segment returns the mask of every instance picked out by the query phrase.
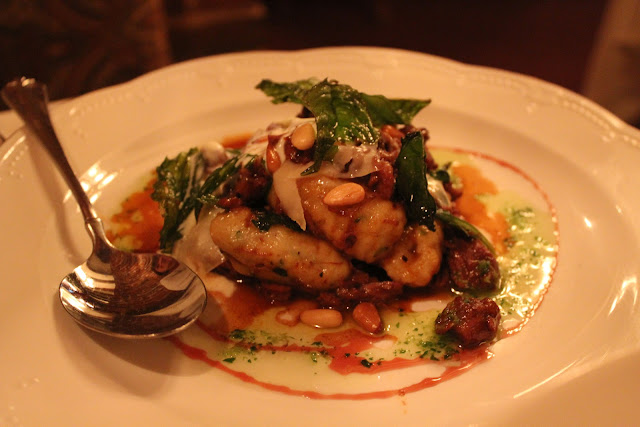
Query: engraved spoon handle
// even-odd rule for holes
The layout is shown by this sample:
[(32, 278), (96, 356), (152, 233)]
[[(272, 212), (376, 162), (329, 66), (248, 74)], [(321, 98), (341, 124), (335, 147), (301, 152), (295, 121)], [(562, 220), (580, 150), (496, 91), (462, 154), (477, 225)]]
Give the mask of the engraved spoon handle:
[(98, 216), (89, 199), (72, 169), (53, 128), (48, 111), (48, 97), (46, 85), (39, 82), (34, 79), (28, 79), (23, 77), (7, 83), (2, 90), (2, 96), (5, 101), (23, 120), (28, 128), (38, 137), (57, 165), (79, 206), (86, 223), (93, 222)]

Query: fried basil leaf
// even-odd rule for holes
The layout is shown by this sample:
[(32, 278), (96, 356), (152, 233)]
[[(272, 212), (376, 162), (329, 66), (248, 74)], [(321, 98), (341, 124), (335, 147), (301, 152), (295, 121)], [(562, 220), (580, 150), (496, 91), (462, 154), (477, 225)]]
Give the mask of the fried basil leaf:
[(491, 242), (472, 224), (462, 219), (455, 216), (447, 211), (439, 209), (436, 213), (436, 218), (443, 222), (445, 224), (462, 232), (466, 237), (473, 238), (480, 240), (484, 246), (486, 246), (494, 256), (496, 255), (495, 250)]
[(373, 95), (361, 94), (366, 105), (372, 120), (376, 126), (400, 124), (409, 125), (417, 113), (430, 104), (431, 100), (397, 99), (390, 99), (380, 95)]
[(266, 79), (262, 80), (256, 87), (262, 91), (268, 96), (272, 98), (272, 103), (277, 104), (287, 102), (291, 102), (299, 104), (303, 104), (303, 96), (309, 89), (319, 82), (317, 79), (309, 78), (311, 79), (299, 80), (294, 82), (284, 83), (279, 83)]
[(188, 151), (181, 153), (172, 159), (166, 158), (156, 170), (157, 180), (154, 185), (154, 190), (151, 196), (160, 205), (164, 219), (163, 227), (160, 233), (160, 246), (162, 250), (170, 252), (175, 242), (183, 236), (178, 228), (193, 210), (195, 205), (193, 193), (198, 187), (198, 183), (204, 170), (204, 161), (198, 149), (193, 148)]
[(203, 205), (211, 205), (217, 203), (219, 197), (215, 195), (215, 191), (230, 178), (237, 173), (240, 168), (240, 156), (236, 156), (226, 161), (222, 166), (215, 169), (204, 181), (196, 195), (196, 202), (194, 206), (196, 218), (198, 218), (201, 209)]
[[(378, 127), (387, 124), (410, 124), (415, 115), (425, 107), (430, 104), (431, 100), (405, 99), (391, 99), (381, 95), (371, 95), (359, 92), (358, 91), (374, 125)], [(264, 92), (267, 96), (271, 97), (274, 104), (287, 102), (291, 102), (304, 105), (304, 99), (305, 93), (321, 81), (313, 78), (291, 82), (279, 83), (266, 79), (262, 80), (256, 87)]]
[(166, 158), (156, 170), (157, 178), (151, 198), (158, 202), (161, 207), (164, 223), (160, 235), (160, 248), (166, 252), (170, 252), (175, 242), (181, 238), (180, 226), (193, 211), (197, 220), (203, 206), (217, 203), (219, 196), (215, 193), (220, 187), (237, 173), (241, 166), (243, 156), (238, 155), (228, 160), (221, 166), (216, 169), (202, 182), (204, 174), (204, 161), (200, 152), (197, 148), (193, 148), (188, 151), (179, 154), (173, 159)]
[(314, 164), (302, 173), (309, 174), (317, 171), (325, 157), (331, 150), (335, 142), (351, 143), (355, 142), (372, 144), (376, 142), (379, 134), (369, 116), (365, 105), (359, 93), (347, 85), (342, 85), (324, 80), (305, 92), (303, 96), (303, 105), (315, 116), (317, 128), (317, 136), (314, 154)]
[(428, 191), (426, 170), (424, 142), (421, 132), (410, 132), (402, 140), (402, 147), (399, 155), (396, 161), (397, 172), (396, 187), (396, 192), (405, 205), (408, 219), (426, 226), (433, 231), (435, 230), (434, 220), (436, 211), (436, 203), (434, 199)]
[(270, 80), (262, 80), (256, 87), (272, 98), (272, 103), (292, 102), (301, 104), (316, 117), (317, 137), (314, 155), (314, 164), (302, 173), (306, 175), (318, 171), (323, 160), (328, 160), (335, 142), (375, 144), (379, 135), (377, 128), (386, 124), (409, 124), (415, 115), (431, 101), (425, 100), (397, 99), (389, 99), (381, 95), (368, 95), (360, 92), (347, 85), (326, 79), (319, 82), (313, 78), (290, 83), (276, 83)]

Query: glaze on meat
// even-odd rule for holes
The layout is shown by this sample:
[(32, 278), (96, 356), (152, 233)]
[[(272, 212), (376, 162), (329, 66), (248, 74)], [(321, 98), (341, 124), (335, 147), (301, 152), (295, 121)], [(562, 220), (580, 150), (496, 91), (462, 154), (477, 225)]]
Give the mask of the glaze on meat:
[(436, 319), (435, 328), (437, 334), (449, 334), (458, 339), (464, 348), (471, 348), (476, 347), (483, 343), (493, 340), (496, 336), (501, 316), (499, 307), (494, 301), (488, 298), (480, 299), (467, 296), (457, 296), (454, 300), (450, 302)]

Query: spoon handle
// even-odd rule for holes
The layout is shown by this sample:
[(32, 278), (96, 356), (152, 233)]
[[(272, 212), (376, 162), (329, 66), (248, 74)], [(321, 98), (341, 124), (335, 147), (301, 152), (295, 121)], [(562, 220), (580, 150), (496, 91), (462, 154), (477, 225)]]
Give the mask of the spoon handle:
[(46, 85), (33, 79), (28, 79), (23, 77), (7, 83), (2, 90), (2, 97), (5, 101), (22, 119), (28, 128), (38, 137), (57, 165), (79, 206), (86, 223), (93, 222), (98, 216), (90, 201), (71, 167), (53, 128), (49, 114), (48, 105), (48, 97)]

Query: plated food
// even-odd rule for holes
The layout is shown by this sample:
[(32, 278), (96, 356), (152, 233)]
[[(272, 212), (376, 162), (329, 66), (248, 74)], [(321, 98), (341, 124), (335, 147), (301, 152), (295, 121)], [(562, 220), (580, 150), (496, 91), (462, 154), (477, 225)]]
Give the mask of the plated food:
[[(19, 131), (1, 146), (0, 191), (10, 207), (0, 213), (5, 242), (12, 242), (3, 253), (5, 284), (0, 302), (5, 345), (0, 357), (3, 375), (2, 399), (9, 403), (0, 419), (36, 426), (58, 416), (72, 394), (78, 404), (64, 414), (70, 423), (81, 424), (95, 416), (95, 401), (118, 411), (102, 411), (102, 423), (121, 423), (123, 412), (134, 422), (248, 424), (270, 420), (281, 425), (321, 425), (343, 413), (338, 424), (356, 419), (369, 424), (505, 424), (524, 419), (549, 424), (567, 416), (588, 422), (634, 419), (633, 366), (636, 361), (638, 300), (634, 297), (638, 278), (637, 167), (639, 133), (583, 97), (540, 80), (500, 70), (478, 67), (419, 53), (379, 48), (327, 48), (303, 51), (255, 52), (207, 57), (159, 70), (136, 80), (55, 105), (53, 121), (73, 164), (104, 218), (118, 210), (124, 196), (142, 188), (162, 159), (215, 140), (226, 143), (225, 136), (245, 133), (297, 115), (299, 107), (293, 104), (272, 105), (254, 86), (265, 77), (289, 82), (309, 76), (331, 76), (362, 91), (396, 97), (432, 98), (432, 103), (413, 118), (414, 125), (430, 130), (429, 149), (439, 164), (469, 165), (494, 184), (499, 194), (481, 196), (489, 212), (502, 211), (520, 240), (530, 218), (526, 205), (557, 219), (560, 247), (551, 287), (521, 333), (504, 334), (531, 314), (518, 309), (502, 311), (497, 343), (489, 346), (490, 360), (440, 385), (402, 396), (398, 393), (426, 378), (444, 378), (445, 363), (421, 359), (422, 364), (384, 371), (377, 364), (346, 375), (337, 374), (320, 354), (307, 353), (262, 351), (249, 360), (249, 350), (235, 349), (235, 361), (223, 363), (218, 354), (228, 348), (208, 335), (221, 306), (213, 296), (201, 323), (178, 337), (182, 348), (164, 340), (140, 342), (108, 340), (77, 327), (60, 306), (56, 292), (61, 277), (89, 255), (90, 245), (73, 200), (60, 205), (67, 189), (28, 132)], [(528, 288), (542, 267), (524, 251), (516, 255), (533, 274), (516, 282)], [(303, 391), (348, 396), (349, 400), (297, 398), (282, 393)], [(355, 394), (386, 391), (395, 396), (387, 399), (353, 400)], [(425, 300), (410, 314), (415, 317), (437, 306), (436, 299)], [(316, 330), (300, 324), (283, 332), (310, 330), (315, 336), (334, 330)], [(505, 291), (515, 282), (503, 272), (501, 282)], [(262, 338), (261, 325), (241, 329)], [(618, 393), (601, 395), (603, 384), (613, 385)], [(279, 391), (273, 392), (250, 382), (252, 378)], [(396, 353), (406, 355), (412, 350), (405, 343)], [(504, 264), (500, 254), (498, 263), (515, 269), (517, 260)], [(229, 295), (228, 288), (220, 286), (218, 294)], [(499, 208), (506, 201), (510, 209)]]
[[(256, 86), (276, 103), (291, 102), (301, 105), (299, 116), (273, 123), (239, 143), (214, 143), (186, 151), (159, 164), (146, 189), (130, 196), (112, 222), (113, 242), (133, 250), (168, 250), (191, 266), (205, 280), (212, 302), (198, 324), (172, 341), (189, 356), (270, 389), (317, 398), (366, 398), (408, 393), (443, 381), (490, 357), (492, 343), (519, 329), (532, 315), (551, 280), (558, 251), (556, 223), (552, 208), (536, 184), (515, 166), (476, 152), (432, 148), (428, 130), (413, 123), (414, 116), (429, 104), (429, 100), (393, 99), (364, 93), (337, 81), (308, 79), (282, 84), (265, 79)], [(534, 189), (535, 200), (503, 190), (482, 172), (485, 165)]]

